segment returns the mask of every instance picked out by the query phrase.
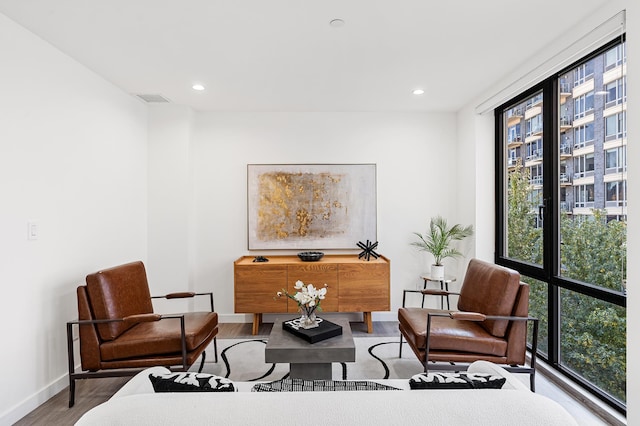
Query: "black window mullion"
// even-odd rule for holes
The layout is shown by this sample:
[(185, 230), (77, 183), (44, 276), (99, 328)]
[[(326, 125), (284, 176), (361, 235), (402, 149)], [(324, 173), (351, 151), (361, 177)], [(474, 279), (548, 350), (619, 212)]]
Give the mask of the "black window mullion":
[[(506, 219), (504, 209), (504, 200), (506, 196), (504, 189), (505, 184), (503, 170), (505, 159), (503, 129), (504, 123), (501, 109), (496, 109), (494, 114), (495, 130), (495, 135), (497, 143), (495, 143), (495, 156), (496, 160), (495, 167), (495, 196), (494, 200), (495, 210), (495, 228), (494, 226), (496, 248), (494, 254), (494, 261), (499, 264), (499, 259), (504, 258), (503, 254), (505, 243), (502, 225)], [(521, 129), (522, 134), (525, 129)]]
[(559, 152), (559, 120), (558, 90), (559, 78), (549, 78), (544, 82), (543, 126), (544, 124), (543, 157), (544, 176), (543, 185), (543, 196), (545, 201), (543, 237), (544, 255), (544, 280), (547, 284), (548, 296), (548, 362), (555, 364), (559, 363), (560, 349), (559, 341), (560, 335), (559, 290), (551, 278), (559, 274), (559, 263), (560, 256), (558, 243), (560, 234), (558, 217), (559, 195), (559, 155), (555, 155)]

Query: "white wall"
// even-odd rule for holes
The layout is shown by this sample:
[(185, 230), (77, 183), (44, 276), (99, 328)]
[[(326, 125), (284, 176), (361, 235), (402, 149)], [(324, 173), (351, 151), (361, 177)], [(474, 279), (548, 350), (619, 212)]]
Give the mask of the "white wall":
[[(3, 295), (0, 299), (0, 326), (3, 342), (0, 357), (4, 385), (0, 387), (0, 424), (11, 424), (66, 386), (67, 367), (65, 322), (77, 318), (75, 289), (89, 272), (127, 260), (146, 257), (146, 107), (0, 14), (0, 180), (0, 279)], [(38, 221), (39, 239), (27, 241), (27, 221)]]
[[(395, 318), (395, 310), (401, 302), (402, 288), (416, 286), (420, 275), (431, 261), (426, 254), (416, 252), (410, 245), (413, 231), (425, 232), (430, 217), (438, 214), (456, 218), (456, 192), (451, 190), (457, 175), (455, 114), (317, 113), (197, 113), (193, 122), (191, 152), (156, 156), (155, 150), (165, 150), (155, 136), (150, 140), (150, 158), (157, 158), (165, 167), (150, 164), (150, 171), (155, 170), (161, 175), (149, 177), (151, 182), (168, 179), (167, 174), (175, 173), (182, 180), (184, 162), (190, 162), (194, 173), (193, 180), (195, 201), (193, 215), (179, 213), (176, 220), (149, 231), (155, 240), (159, 232), (167, 235), (189, 232), (189, 220), (195, 221), (193, 278), (195, 291), (215, 291), (216, 309), (225, 321), (245, 321), (246, 315), (233, 315), (233, 261), (242, 255), (251, 254), (247, 249), (246, 167), (248, 163), (377, 163), (378, 229), (379, 252), (391, 259), (392, 292), (392, 310), (388, 318)], [(155, 209), (172, 209), (191, 189), (186, 179), (184, 191), (175, 188), (155, 200)], [(188, 115), (167, 105), (164, 117), (177, 129), (190, 120)], [(150, 247), (149, 264), (171, 263), (171, 256), (166, 257)], [(189, 149), (188, 144), (179, 141), (180, 149)]]
[[(151, 291), (154, 296), (176, 291), (186, 291), (193, 288), (192, 273), (194, 260), (193, 249), (193, 195), (194, 191), (193, 170), (191, 163), (191, 149), (192, 111), (186, 107), (168, 104), (151, 104), (149, 111), (149, 137), (150, 145), (148, 159), (149, 184), (148, 189), (149, 226), (147, 274)], [(176, 312), (185, 308), (188, 303), (181, 301), (161, 302), (154, 304), (158, 311), (172, 310)]]
[(490, 262), (494, 262), (495, 242), (495, 182), (493, 173), (495, 153), (494, 143), (493, 115), (479, 116), (475, 115), (474, 110), (475, 105), (470, 104), (457, 113), (458, 139), (458, 158), (460, 174), (457, 190), (457, 207), (460, 223), (473, 223), (475, 227), (475, 233), (473, 251), (476, 257)]
[(640, 241), (637, 237), (640, 233), (640, 147), (634, 142), (640, 140), (640, 123), (637, 119), (640, 108), (640, 3), (630, 1), (625, 3), (627, 14), (627, 43), (628, 69), (627, 80), (628, 88), (627, 135), (628, 139), (627, 156), (630, 167), (628, 173), (628, 187), (629, 193), (628, 214), (629, 218), (627, 248), (627, 286), (628, 290), (627, 307), (627, 418), (629, 425), (640, 424), (640, 366), (637, 361), (640, 357), (640, 346), (637, 337), (640, 332), (640, 269)]

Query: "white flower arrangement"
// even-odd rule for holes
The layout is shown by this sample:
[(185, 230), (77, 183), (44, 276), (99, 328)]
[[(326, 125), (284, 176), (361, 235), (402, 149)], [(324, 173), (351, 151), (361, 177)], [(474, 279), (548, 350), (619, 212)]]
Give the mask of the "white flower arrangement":
[(324, 284), (324, 287), (316, 289), (313, 284), (306, 285), (301, 281), (299, 280), (295, 282), (294, 289), (298, 291), (293, 295), (288, 292), (285, 288), (281, 291), (277, 292), (277, 297), (282, 297), (283, 295), (295, 301), (308, 317), (316, 311), (321, 311), (321, 301), (325, 298), (327, 291), (327, 284)]

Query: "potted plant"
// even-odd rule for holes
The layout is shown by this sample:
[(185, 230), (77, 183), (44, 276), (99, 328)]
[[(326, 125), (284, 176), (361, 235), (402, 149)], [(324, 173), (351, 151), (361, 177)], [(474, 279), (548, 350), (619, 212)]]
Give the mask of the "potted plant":
[(431, 267), (431, 279), (438, 280), (444, 279), (444, 267), (441, 261), (448, 257), (456, 258), (463, 254), (455, 248), (450, 246), (453, 240), (461, 240), (469, 236), (473, 235), (473, 226), (471, 225), (464, 227), (459, 224), (449, 227), (446, 220), (439, 215), (431, 219), (429, 229), (424, 235), (416, 232), (414, 234), (420, 239), (410, 244), (424, 251), (431, 253), (434, 258), (434, 263)]

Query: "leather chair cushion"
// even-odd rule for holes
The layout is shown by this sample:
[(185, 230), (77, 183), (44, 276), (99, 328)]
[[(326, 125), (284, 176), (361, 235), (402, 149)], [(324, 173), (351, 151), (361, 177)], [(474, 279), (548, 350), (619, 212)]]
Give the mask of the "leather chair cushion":
[[(479, 322), (454, 320), (447, 317), (432, 317), (430, 340), (430, 351), (451, 351), (498, 356), (505, 356), (507, 348), (507, 343), (505, 339), (493, 336), (482, 327)], [(401, 328), (407, 332), (406, 338), (416, 347), (424, 349), (426, 342), (426, 336), (427, 316), (428, 312), (446, 312), (446, 311), (417, 308), (400, 308), (398, 312), (398, 318)]]
[[(108, 361), (122, 359), (180, 353), (182, 349), (179, 323), (179, 319), (163, 319), (155, 322), (138, 323), (122, 334), (115, 340), (103, 342), (100, 347), (101, 360)], [(191, 351), (199, 347), (212, 333), (217, 334), (218, 314), (213, 312), (196, 312), (184, 314), (187, 352)]]
[[(92, 309), (95, 319), (116, 319), (137, 314), (153, 313), (153, 308), (145, 270), (143, 263), (138, 261), (103, 270), (86, 276), (87, 289)], [(132, 326), (124, 323), (98, 324), (99, 337), (104, 341), (110, 341), (115, 339)]]
[[(475, 259), (471, 259), (460, 292), (458, 303), (458, 311), (477, 312), (487, 315), (508, 316), (512, 315), (516, 298), (520, 284), (520, 274), (516, 271), (497, 265)], [(488, 320), (478, 324), (493, 336), (504, 338), (509, 322), (505, 320), (494, 321)]]

